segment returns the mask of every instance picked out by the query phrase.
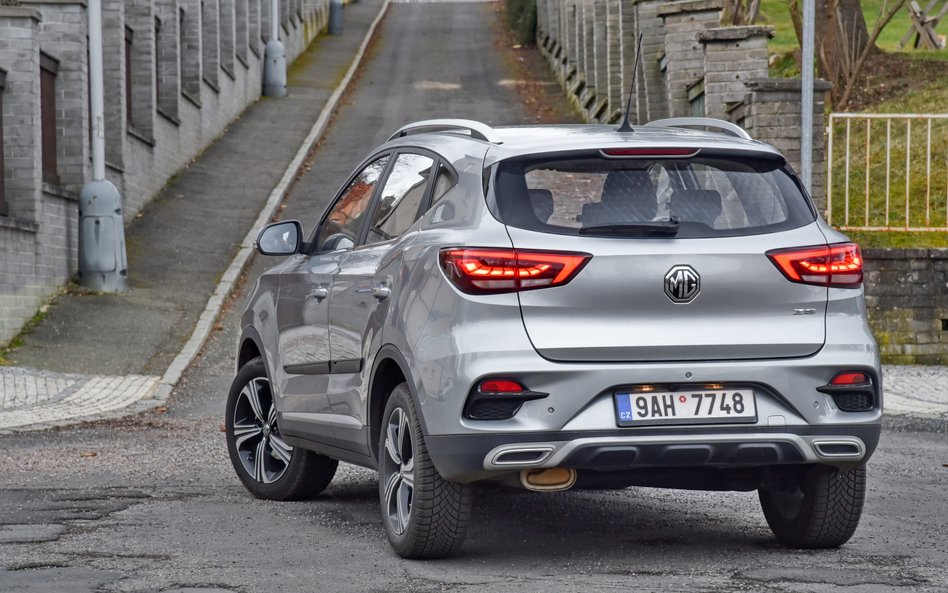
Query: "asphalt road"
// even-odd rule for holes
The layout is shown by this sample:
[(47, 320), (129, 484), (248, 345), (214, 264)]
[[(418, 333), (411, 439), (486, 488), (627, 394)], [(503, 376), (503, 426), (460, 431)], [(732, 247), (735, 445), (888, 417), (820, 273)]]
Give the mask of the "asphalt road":
[[(258, 501), (245, 492), (230, 468), (221, 427), (223, 400), (233, 373), (232, 352), (244, 293), (236, 296), (203, 354), (186, 375), (164, 413), (47, 432), (0, 438), (0, 593), (211, 591), (261, 592), (348, 591), (640, 591), (883, 592), (948, 591), (948, 440), (943, 433), (900, 431), (890, 425), (870, 466), (869, 496), (862, 524), (850, 544), (837, 551), (790, 551), (775, 545), (753, 493), (710, 493), (640, 489), (539, 494), (493, 489), (480, 492), (468, 541), (458, 558), (435, 562), (406, 562), (389, 550), (380, 521), (374, 472), (344, 465), (321, 498), (300, 504)], [(284, 214), (312, 225), (336, 188), (369, 148), (406, 121), (435, 116), (467, 116), (500, 124), (534, 120), (536, 93), (520, 93), (518, 57), (498, 50), (493, 4), (394, 4), (360, 79), (288, 200)], [(249, 274), (251, 278), (271, 262), (258, 257)], [(534, 78), (549, 76), (537, 61)]]

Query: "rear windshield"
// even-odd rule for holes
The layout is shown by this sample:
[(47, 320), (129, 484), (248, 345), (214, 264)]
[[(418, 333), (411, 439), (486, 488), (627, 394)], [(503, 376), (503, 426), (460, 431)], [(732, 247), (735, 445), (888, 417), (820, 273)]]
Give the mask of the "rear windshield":
[(749, 235), (797, 228), (813, 221), (814, 215), (783, 162), (774, 160), (696, 156), (682, 159), (609, 159), (598, 155), (559, 160), (523, 159), (503, 161), (498, 166), (494, 191), (498, 215), (505, 224), (525, 229), (563, 234), (598, 234), (594, 228), (621, 225), (656, 225), (666, 222), (676, 225), (675, 237), (684, 238)]

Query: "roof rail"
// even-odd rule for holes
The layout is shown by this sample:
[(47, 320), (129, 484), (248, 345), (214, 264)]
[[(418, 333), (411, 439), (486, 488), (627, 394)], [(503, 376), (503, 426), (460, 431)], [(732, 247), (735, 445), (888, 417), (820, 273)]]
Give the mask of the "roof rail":
[(499, 144), (503, 142), (491, 126), (477, 121), (464, 119), (431, 119), (412, 123), (402, 127), (390, 137), (389, 141), (415, 133), (447, 131), (468, 131), (471, 137), (495, 144)]
[(646, 123), (645, 126), (660, 127), (697, 127), (714, 128), (722, 131), (727, 134), (748, 140), (753, 140), (748, 132), (736, 124), (722, 120), (713, 118), (695, 117), (678, 117), (657, 120)]

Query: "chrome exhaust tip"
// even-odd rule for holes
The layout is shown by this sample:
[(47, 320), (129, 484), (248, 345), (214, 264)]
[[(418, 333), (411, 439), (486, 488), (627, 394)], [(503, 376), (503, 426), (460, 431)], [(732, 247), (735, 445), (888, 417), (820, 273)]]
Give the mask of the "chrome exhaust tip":
[(551, 492), (568, 490), (576, 483), (577, 473), (575, 469), (571, 468), (561, 468), (550, 468), (530, 469), (522, 470), (520, 474), (520, 479), (522, 486), (528, 490), (543, 492)]

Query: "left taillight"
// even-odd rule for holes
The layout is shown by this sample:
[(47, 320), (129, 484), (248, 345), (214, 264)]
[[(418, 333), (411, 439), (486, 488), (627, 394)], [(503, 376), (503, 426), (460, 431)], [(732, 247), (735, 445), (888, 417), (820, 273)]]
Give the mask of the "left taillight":
[(445, 274), (458, 289), (468, 294), (487, 294), (513, 292), (564, 285), (574, 278), (592, 257), (588, 253), (510, 249), (472, 248), (448, 248), (441, 251), (440, 262)]
[(787, 279), (799, 283), (846, 288), (858, 288), (863, 282), (863, 260), (859, 246), (853, 242), (829, 245), (773, 250), (765, 253)]

